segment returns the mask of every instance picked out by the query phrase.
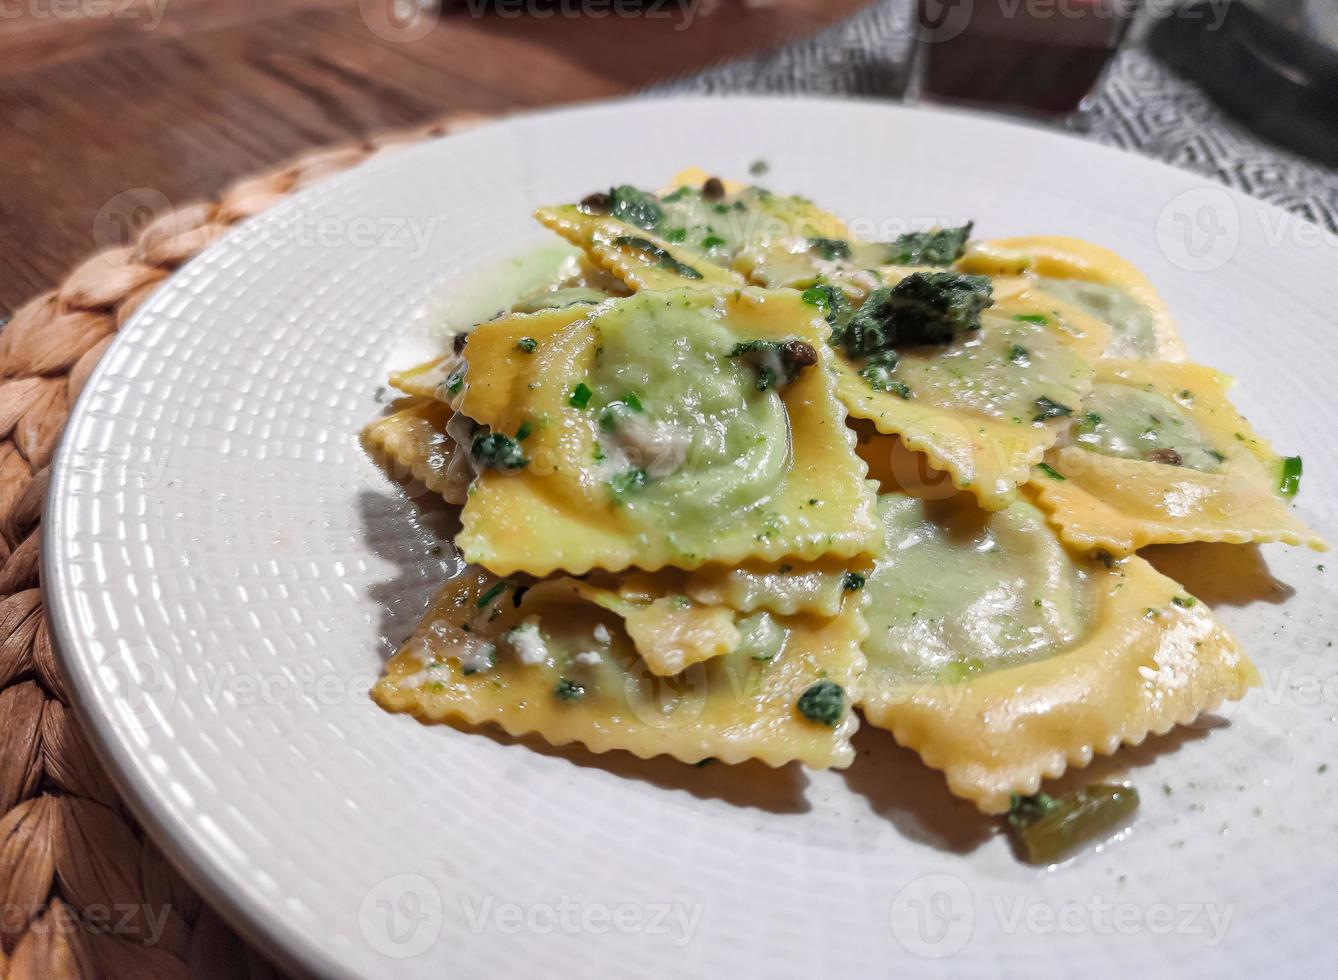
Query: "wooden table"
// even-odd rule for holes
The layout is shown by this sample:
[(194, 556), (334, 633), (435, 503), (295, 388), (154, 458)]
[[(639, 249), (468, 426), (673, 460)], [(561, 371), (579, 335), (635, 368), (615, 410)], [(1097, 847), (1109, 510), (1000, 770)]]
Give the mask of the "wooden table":
[[(93, 234), (116, 195), (136, 189), (155, 189), (173, 207), (212, 195), (230, 182), (311, 148), (464, 110), (487, 113), (623, 94), (662, 79), (800, 37), (863, 6), (869, 0), (686, 0), (644, 3), (639, 13), (628, 0), (463, 0), (428, 21), (401, 23), (387, 16), (389, 0), (25, 0), (7, 5), (0, 20), (0, 279), (0, 312), (8, 313), (34, 294), (51, 287), (106, 236)], [(591, 11), (612, 9), (619, 12), (596, 18)]]

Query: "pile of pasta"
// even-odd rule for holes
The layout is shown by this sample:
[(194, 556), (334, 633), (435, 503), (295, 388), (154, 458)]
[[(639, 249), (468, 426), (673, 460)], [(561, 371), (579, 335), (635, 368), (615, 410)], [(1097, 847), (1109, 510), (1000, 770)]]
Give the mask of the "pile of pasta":
[(1124, 260), (1097, 246), (1059, 237), (971, 241), (970, 225), (866, 243), (809, 201), (686, 172), (657, 194), (625, 186), (536, 212), (537, 219), (579, 250), (555, 279), (496, 317), (457, 334), (451, 351), (389, 379), (405, 397), (364, 431), (364, 444), (395, 473), (417, 479), (462, 511), (455, 545), (467, 566), (448, 581), (373, 691), (380, 705), (430, 721), (497, 725), (511, 734), (684, 761), (846, 767), (859, 714), (945, 774), (949, 790), (993, 814), (1067, 769), (1191, 720), (1258, 683), (1252, 664), (1206, 606), (1134, 553), (1148, 543), (1277, 541), (1324, 547), (1288, 506), (1300, 461), (1281, 459), (1229, 404), (1225, 377), (1187, 361), (1170, 315), (1148, 282)]

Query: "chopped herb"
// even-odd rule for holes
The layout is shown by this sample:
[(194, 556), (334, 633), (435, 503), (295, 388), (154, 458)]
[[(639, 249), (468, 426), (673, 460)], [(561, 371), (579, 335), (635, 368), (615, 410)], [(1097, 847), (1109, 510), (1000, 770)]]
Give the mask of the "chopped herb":
[(807, 243), (809, 250), (819, 255), (822, 259), (830, 261), (850, 258), (850, 247), (848, 242), (840, 239), (822, 238), (807, 238)]
[(491, 468), (501, 470), (516, 470), (525, 467), (529, 461), (521, 451), (517, 441), (501, 433), (480, 433), (474, 436), (471, 446), (471, 455), (481, 468)]
[(851, 305), (844, 293), (829, 284), (819, 284), (805, 290), (802, 295), (803, 301), (822, 309), (827, 322), (835, 327), (842, 327), (854, 312)]
[(835, 321), (832, 339), (852, 359), (864, 359), (890, 352), (898, 345), (948, 344), (966, 332), (979, 329), (980, 312), (992, 303), (992, 289), (989, 278), (943, 272), (912, 274), (891, 288), (884, 287), (872, 291), (858, 310), (843, 323)]
[(613, 245), (636, 249), (654, 260), (661, 268), (688, 279), (699, 280), (703, 278), (702, 273), (696, 269), (680, 261), (662, 247), (647, 239), (637, 236), (622, 235), (613, 238)]
[(1279, 492), (1286, 497), (1293, 497), (1298, 493), (1302, 474), (1302, 458), (1298, 456), (1293, 456), (1282, 459)]
[(1024, 347), (1018, 344), (1014, 344), (1009, 347), (1008, 356), (1009, 360), (1013, 362), (1024, 366), (1030, 363), (1028, 350)]
[(601, 412), (599, 421), (601, 429), (606, 432), (612, 432), (619, 428), (620, 420), (630, 413), (641, 413), (644, 409), (638, 397), (633, 392), (628, 392), (621, 398), (608, 404)]
[(625, 502), (626, 497), (634, 491), (644, 488), (648, 481), (648, 475), (645, 469), (639, 468), (634, 468), (615, 475), (607, 481), (611, 497), (615, 504), (621, 504)]
[(537, 347), (537, 340), (532, 337), (526, 336), (520, 338), (515, 345), (517, 349), (525, 353), (533, 353)]
[(722, 246), (726, 243), (724, 238), (714, 234), (711, 234), (704, 237), (701, 243), (701, 247), (706, 250), (710, 250), (718, 248)]
[(828, 295), (826, 290), (820, 286), (813, 286), (807, 288), (802, 292), (801, 297), (802, 301), (810, 305), (817, 306), (826, 310), (828, 303)]
[(1037, 465), (1042, 472), (1052, 480), (1061, 481), (1066, 480), (1066, 477), (1047, 463), (1043, 462)]
[(757, 369), (756, 389), (764, 392), (774, 387), (784, 387), (798, 378), (802, 371), (816, 363), (817, 353), (812, 346), (802, 340), (776, 341), (755, 340), (737, 343), (727, 357), (740, 359)]
[(883, 390), (896, 395), (904, 400), (910, 400), (914, 397), (911, 388), (904, 382), (897, 380), (888, 380), (881, 375), (881, 366), (871, 366), (861, 370), (861, 375), (871, 386), (878, 390)]
[(463, 369), (457, 369), (448, 376), (443, 383), (449, 393), (453, 395), (460, 392), (464, 383), (464, 373)]
[(692, 189), (685, 185), (678, 188), (662, 197), (661, 201), (665, 203), (670, 203), (678, 201), (688, 196), (692, 193)]
[(1087, 431), (1094, 430), (1102, 421), (1102, 417), (1097, 411), (1087, 411), (1078, 419), (1077, 424), (1080, 429)]
[(1211, 448), (1207, 450), (1208, 455), (1212, 457), (1216, 461), (1220, 463), (1227, 461), (1227, 456), (1219, 451)]
[(1015, 314), (1012, 318), (1016, 321), (1024, 322), (1041, 325), (1045, 325), (1049, 323), (1049, 318), (1043, 314)]
[(521, 423), (517, 429), (514, 437), (517, 443), (523, 441), (531, 434), (532, 430), (528, 420)]
[(559, 700), (568, 701), (576, 700), (585, 696), (587, 688), (564, 677), (558, 680), (554, 688), (554, 694)]
[(888, 246), (887, 263), (899, 265), (921, 265), (948, 266), (962, 256), (973, 226), (973, 221), (961, 227), (903, 234)]
[(1173, 597), (1171, 601), (1175, 606), (1186, 609), (1194, 607), (1198, 602), (1194, 597), (1186, 595), (1178, 595)]
[(1030, 796), (1013, 795), (1007, 821), (1025, 859), (1032, 864), (1049, 864), (1060, 860), (1082, 845), (1116, 830), (1126, 822), (1139, 805), (1138, 791), (1131, 787), (1098, 784), (1077, 789), (1058, 798), (1041, 792)]
[(856, 591), (863, 588), (867, 578), (862, 574), (854, 572), (848, 572), (844, 574), (843, 583), (843, 589), (847, 591)]
[(674, 228), (663, 232), (662, 237), (667, 241), (671, 243), (681, 243), (685, 241), (687, 236), (687, 228)]
[(1033, 418), (1033, 422), (1041, 422), (1052, 418), (1072, 416), (1072, 409), (1045, 396), (1041, 396), (1034, 401), (1037, 411)]
[(663, 211), (653, 195), (647, 194), (629, 185), (620, 185), (605, 193), (593, 193), (581, 201), (580, 208), (590, 213), (607, 214), (648, 231), (654, 231), (663, 217)]
[(477, 608), (485, 608), (502, 594), (512, 584), (509, 580), (503, 579), (495, 583), (479, 597), (476, 603)]
[(815, 683), (806, 689), (800, 696), (797, 702), (798, 709), (808, 720), (830, 727), (835, 727), (844, 712), (845, 702), (845, 693), (841, 686), (829, 680), (823, 680)]
[(579, 382), (572, 390), (568, 400), (569, 405), (576, 408), (585, 408), (588, 404), (592, 395), (592, 390), (583, 382)]

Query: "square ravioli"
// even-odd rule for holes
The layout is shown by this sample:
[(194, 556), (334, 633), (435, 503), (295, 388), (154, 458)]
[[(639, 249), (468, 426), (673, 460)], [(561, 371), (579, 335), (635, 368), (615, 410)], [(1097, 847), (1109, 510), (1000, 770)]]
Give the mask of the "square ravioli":
[(1188, 363), (1106, 360), (1099, 362), (1093, 390), (1071, 426), (1066, 445), (1052, 450), (1032, 485), (1066, 542), (1076, 547), (1101, 549), (1122, 556), (1146, 545), (1201, 541), (1239, 544), (1278, 541), (1324, 550), (1325, 542), (1290, 511), (1282, 491), (1285, 481), (1284, 462), (1228, 402), (1224, 377), (1212, 369)]
[(1184, 359), (1184, 349), (1170, 312), (1153, 286), (1133, 264), (1108, 249), (1079, 239), (1059, 236), (1030, 236), (971, 243), (956, 265), (963, 271), (994, 276), (1029, 275), (1047, 296), (1073, 304), (1106, 324), (1112, 333), (1106, 356), (1140, 360), (1175, 361)]
[(866, 718), (945, 774), (950, 791), (991, 814), (1007, 811), (1012, 797), (1036, 793), (1043, 778), (1059, 777), (1065, 770), (1190, 721), (1228, 699), (1239, 699), (1258, 679), (1252, 664), (1207, 608), (1141, 558), (1105, 561), (1066, 549), (1037, 507), (1023, 497), (1001, 511), (984, 512), (959, 496), (931, 502), (892, 492), (879, 498), (887, 535), (887, 554), (877, 562), (866, 584), (867, 667), (857, 698)]
[[(730, 764), (755, 758), (775, 767), (796, 760), (813, 767), (842, 767), (854, 760), (850, 740), (859, 723), (848, 701), (864, 665), (858, 591), (850, 591), (836, 617), (758, 612), (745, 615), (722, 608), (698, 607), (684, 596), (663, 592), (646, 604), (621, 600), (618, 591), (562, 576), (525, 586), (471, 567), (445, 585), (418, 629), (390, 662), (372, 694), (383, 707), (435, 722), (494, 723), (512, 735), (536, 734), (556, 746), (577, 741), (596, 753), (622, 748), (644, 758), (664, 754), (692, 764), (711, 757)], [(622, 613), (659, 610), (668, 604), (693, 617), (720, 643), (670, 677), (654, 672), (643, 656), (682, 644), (682, 623), (666, 622), (658, 615), (627, 624)]]
[(957, 489), (969, 491), (985, 509), (1005, 508), (1058, 437), (1091, 388), (1094, 366), (1110, 336), (1105, 325), (1078, 309), (1030, 290), (1015, 293), (1016, 282), (1000, 281), (1004, 289), (995, 295), (993, 282), (973, 277), (946, 277), (938, 287), (935, 280), (918, 278), (932, 298), (964, 296), (983, 306), (968, 325), (926, 341), (903, 344), (871, 354), (857, 349), (861, 323), (879, 324), (878, 295), (914, 313), (919, 296), (898, 297), (903, 285), (917, 282), (912, 275), (890, 290), (880, 290), (858, 311), (831, 290), (816, 298), (826, 309), (831, 328), (838, 395), (853, 416), (870, 422), (884, 435), (898, 435), (906, 446), (925, 455), (935, 469), (948, 473)]
[(465, 349), (466, 370), (459, 410), (478, 424), (469, 451), (481, 470), (465, 502), (458, 544), (467, 560), (502, 575), (523, 572), (542, 577), (556, 570), (694, 568), (709, 563), (873, 555), (882, 543), (874, 495), (833, 389), (817, 311), (794, 292), (753, 289), (684, 289), (609, 300), (597, 306), (507, 317), (478, 326)]
[(416, 479), (452, 504), (463, 504), (472, 472), (448, 429), (454, 413), (448, 404), (428, 396), (397, 400), (391, 413), (369, 424), (362, 432), (362, 441), (369, 453), (381, 463), (394, 480)]

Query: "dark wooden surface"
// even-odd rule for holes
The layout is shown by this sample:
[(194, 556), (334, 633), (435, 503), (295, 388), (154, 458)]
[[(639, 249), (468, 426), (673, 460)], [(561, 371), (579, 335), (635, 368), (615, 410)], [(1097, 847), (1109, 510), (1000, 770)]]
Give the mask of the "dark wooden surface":
[(11, 5), (0, 25), (0, 310), (9, 313), (29, 297), (52, 286), (95, 246), (94, 223), (111, 200), (130, 190), (151, 188), (176, 207), (214, 194), (230, 182), (315, 147), (390, 128), (407, 127), (464, 109), (487, 113), (628, 93), (655, 81), (809, 34), (860, 7), (869, 0), (773, 0), (764, 6), (729, 0), (702, 5), (685, 18), (677, 0), (664, 4), (679, 12), (628, 15), (599, 17), (564, 15), (580, 3), (529, 2), (551, 16), (509, 16), (467, 0), (445, 10), (422, 38), (407, 40), (383, 19), (388, 0), (82, 0), (44, 1)]

